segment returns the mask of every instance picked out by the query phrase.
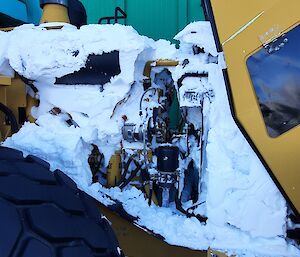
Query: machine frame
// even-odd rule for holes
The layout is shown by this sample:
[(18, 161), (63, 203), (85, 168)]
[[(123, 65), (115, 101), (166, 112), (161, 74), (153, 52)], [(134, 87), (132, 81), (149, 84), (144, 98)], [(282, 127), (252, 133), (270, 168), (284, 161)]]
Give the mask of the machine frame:
[[(300, 189), (299, 185), (300, 175), (298, 171), (299, 160), (298, 155), (300, 148), (299, 137), (300, 127), (296, 126), (285, 133), (275, 138), (270, 137), (267, 132), (266, 128), (246, 62), (249, 57), (272, 42), (285, 33), (296, 27), (300, 22), (298, 11), (300, 3), (295, 0), (285, 1), (271, 1), (267, 0), (262, 2), (258, 0), (252, 1), (251, 5), (245, 9), (240, 1), (234, 0), (227, 4), (218, 0), (203, 0), (207, 18), (211, 22), (218, 51), (220, 52), (224, 51), (227, 68), (223, 70), (232, 116), (237, 125), (283, 195), (292, 209), (295, 215), (299, 218), (300, 205)], [(281, 15), (285, 13), (289, 13), (289, 15)], [(238, 8), (239, 12), (235, 12)]]

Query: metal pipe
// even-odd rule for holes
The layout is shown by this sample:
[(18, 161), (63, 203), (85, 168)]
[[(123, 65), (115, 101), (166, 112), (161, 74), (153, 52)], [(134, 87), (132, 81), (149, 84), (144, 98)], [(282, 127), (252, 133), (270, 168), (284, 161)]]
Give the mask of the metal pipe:
[(62, 5), (66, 7), (68, 7), (68, 2), (70, 1), (66, 0), (40, 0), (40, 5), (42, 9), (44, 5), (47, 4), (57, 4)]
[(170, 67), (174, 67), (178, 65), (179, 63), (179, 61), (173, 60), (164, 59), (160, 59), (155, 61), (150, 61), (146, 62), (144, 69), (143, 75), (147, 77), (148, 78), (150, 78), (152, 68), (155, 67), (165, 67), (163, 66)]

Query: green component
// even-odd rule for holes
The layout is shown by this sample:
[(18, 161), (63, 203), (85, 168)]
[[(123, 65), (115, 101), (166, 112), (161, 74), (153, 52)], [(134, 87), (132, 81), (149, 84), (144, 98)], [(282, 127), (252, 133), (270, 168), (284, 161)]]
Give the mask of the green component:
[[(173, 37), (188, 24), (191, 22), (201, 20), (205, 20), (200, 0), (108, 0), (81, 0), (86, 7), (88, 18), (88, 22), (93, 24), (98, 23), (99, 19), (103, 17), (114, 17), (116, 7), (120, 7), (127, 15), (127, 19), (121, 19), (117, 22), (119, 23), (133, 26), (139, 33), (157, 40), (162, 38), (173, 41)], [(113, 19), (110, 23), (114, 23)], [(121, 13), (118, 14), (122, 17)], [(107, 23), (104, 20), (103, 23)]]

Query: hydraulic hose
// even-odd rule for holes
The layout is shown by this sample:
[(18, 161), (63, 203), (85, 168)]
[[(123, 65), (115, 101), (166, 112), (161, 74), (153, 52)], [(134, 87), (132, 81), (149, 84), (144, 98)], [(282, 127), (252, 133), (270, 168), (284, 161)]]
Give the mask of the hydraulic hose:
[(126, 187), (133, 178), (136, 177), (136, 176), (138, 172), (141, 168), (141, 164), (140, 166), (137, 161), (134, 161), (135, 165), (136, 165), (136, 169), (135, 169), (132, 171), (131, 172), (130, 176), (126, 179), (125, 180), (119, 187), (121, 190)]
[(120, 180), (115, 184), (118, 186), (119, 186), (126, 180), (126, 176), (128, 172), (129, 167), (131, 163), (133, 160), (133, 158), (129, 157), (128, 161), (125, 163), (124, 167), (124, 171), (121, 176)]
[(179, 198), (179, 192), (178, 189), (175, 197), (175, 199), (176, 209), (188, 217), (188, 218), (193, 217), (197, 218), (201, 223), (206, 223), (207, 219), (207, 217), (204, 217), (198, 214), (190, 213), (182, 207), (182, 204)]
[(8, 107), (1, 103), (0, 104), (0, 111), (4, 113), (8, 119), (10, 123), (11, 129), (11, 130), (13, 134), (18, 132), (19, 128), (18, 123), (16, 119), (16, 118), (13, 113)]
[(156, 91), (156, 88), (150, 87), (152, 88), (149, 88), (146, 90), (145, 91), (141, 97), (140, 99), (139, 106), (139, 113), (141, 117), (142, 114), (142, 103), (145, 96), (147, 92), (151, 91), (152, 90)]

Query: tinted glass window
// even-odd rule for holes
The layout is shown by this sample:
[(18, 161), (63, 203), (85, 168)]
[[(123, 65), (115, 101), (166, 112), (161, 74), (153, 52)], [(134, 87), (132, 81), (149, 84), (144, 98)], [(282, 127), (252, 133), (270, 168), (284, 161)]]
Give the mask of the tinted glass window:
[(286, 34), (248, 58), (247, 63), (248, 68), (262, 113), (268, 132), (271, 137), (276, 137), (296, 126), (300, 123), (300, 26), (297, 26)]

